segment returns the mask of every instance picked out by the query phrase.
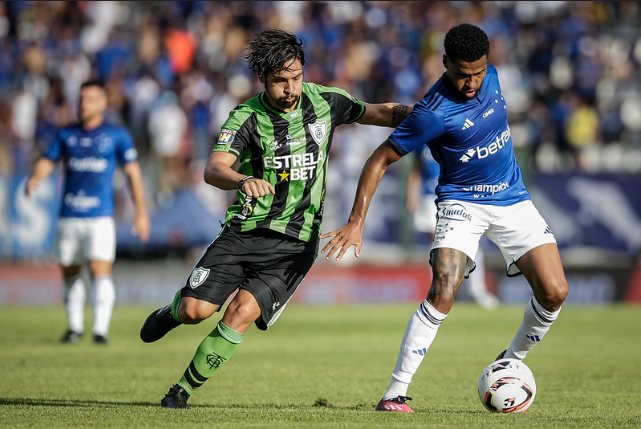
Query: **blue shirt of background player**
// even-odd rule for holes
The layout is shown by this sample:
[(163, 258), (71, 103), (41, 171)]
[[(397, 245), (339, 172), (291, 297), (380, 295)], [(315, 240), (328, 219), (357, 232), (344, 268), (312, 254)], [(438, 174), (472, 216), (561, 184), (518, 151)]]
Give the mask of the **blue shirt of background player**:
[(63, 159), (64, 165), (64, 181), (60, 217), (75, 217), (86, 218), (106, 216), (114, 216), (114, 192), (112, 180), (116, 166), (137, 160), (137, 153), (130, 134), (126, 129), (108, 124), (103, 124), (93, 130), (88, 130), (78, 123), (61, 129), (56, 135), (51, 144), (43, 155), (54, 162)]
[(488, 69), (478, 95), (469, 101), (458, 93), (444, 73), (430, 89), (424, 98), (415, 105), (411, 114), (389, 137), (390, 143), (403, 155), (427, 145), (440, 167), (440, 177), (436, 188), (437, 202), (451, 199), (476, 203), (505, 206), (531, 199), (522, 180), (522, 173), (514, 155), (510, 131), (507, 120), (507, 107), (501, 91), (496, 69), (488, 62)]

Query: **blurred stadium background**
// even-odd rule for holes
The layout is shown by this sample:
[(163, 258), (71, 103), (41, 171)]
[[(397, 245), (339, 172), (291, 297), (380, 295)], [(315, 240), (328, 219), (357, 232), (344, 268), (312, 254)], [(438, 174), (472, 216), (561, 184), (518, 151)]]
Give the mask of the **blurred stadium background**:
[[(60, 175), (56, 173), (30, 200), (23, 195), (24, 183), (32, 163), (57, 128), (74, 119), (80, 83), (93, 76), (106, 81), (110, 104), (109, 119), (126, 125), (133, 134), (140, 156), (152, 221), (152, 240), (143, 246), (129, 234), (133, 207), (122, 175), (117, 175), (118, 254), (114, 269), (118, 303), (165, 303), (185, 280), (204, 247), (214, 238), (234, 193), (216, 190), (202, 182), (202, 170), (229, 110), (263, 89), (246, 68), (242, 55), (246, 42), (260, 29), (275, 27), (293, 31), (304, 39), (307, 56), (306, 80), (343, 87), (366, 102), (398, 101), (413, 105), (444, 71), (441, 60), (443, 35), (452, 26), (465, 21), (480, 25), (492, 39), (490, 61), (497, 66), (508, 107), (515, 150), (533, 200), (557, 236), (570, 286), (569, 304), (603, 304), (624, 301), (641, 303), (641, 3), (635, 1), (453, 2), (205, 1), (127, 2), (0, 2), (0, 305), (61, 303), (61, 279), (51, 255), (59, 196)], [(405, 182), (410, 164), (408, 156), (385, 175), (369, 211), (361, 259), (347, 257), (339, 263), (320, 258), (294, 299), (309, 303), (403, 302), (423, 299), (430, 282), (426, 240), (415, 233), (405, 205)], [(334, 141), (323, 231), (341, 226), (347, 218), (363, 162), (391, 130), (356, 125), (339, 128)], [(481, 242), (486, 254), (488, 286), (506, 303), (524, 301), (530, 293), (522, 278), (507, 279), (499, 250), (489, 241)], [(459, 298), (470, 299), (464, 288)]]

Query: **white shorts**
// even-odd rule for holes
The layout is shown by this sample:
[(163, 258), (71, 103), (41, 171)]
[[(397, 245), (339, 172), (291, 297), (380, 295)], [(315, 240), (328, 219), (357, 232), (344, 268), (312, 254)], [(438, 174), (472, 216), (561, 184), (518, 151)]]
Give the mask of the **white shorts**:
[(415, 230), (428, 233), (434, 233), (436, 226), (437, 214), (437, 210), (435, 202), (437, 196), (433, 195), (426, 195), (422, 197), (419, 207), (413, 216)]
[(100, 260), (113, 262), (115, 258), (116, 242), (115, 220), (111, 217), (98, 217), (96, 218), (60, 218), (57, 225), (57, 233), (55, 245), (55, 255), (62, 266), (78, 265), (88, 260)]
[(431, 250), (438, 248), (451, 248), (464, 252), (469, 258), (465, 273), (466, 278), (475, 267), (474, 258), (478, 249), (480, 238), (484, 234), (498, 246), (507, 264), (507, 276), (516, 276), (521, 273), (515, 263), (518, 259), (530, 250), (543, 244), (557, 243), (551, 230), (532, 202), (528, 200), (509, 206), (484, 205), (460, 201), (443, 201), (438, 204), (438, 216), (435, 237)]

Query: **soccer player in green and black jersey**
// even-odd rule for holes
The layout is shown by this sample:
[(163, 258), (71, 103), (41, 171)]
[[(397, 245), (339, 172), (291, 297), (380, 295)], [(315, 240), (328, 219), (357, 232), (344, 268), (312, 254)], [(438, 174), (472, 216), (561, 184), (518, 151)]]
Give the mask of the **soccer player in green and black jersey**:
[(396, 127), (407, 117), (412, 107), (393, 103), (368, 104), (358, 100), (340, 88), (327, 87), (303, 81), (304, 53), (301, 39), (293, 34), (279, 30), (264, 30), (249, 43), (246, 56), (249, 66), (266, 90), (231, 111), (214, 147), (204, 174), (206, 183), (224, 190), (238, 189), (236, 202), (228, 208), (223, 228), (193, 269), (184, 287), (177, 292), (173, 302), (149, 315), (141, 330), (141, 339), (146, 342), (156, 341), (181, 324), (196, 324), (211, 316), (237, 291), (216, 327), (201, 343), (179, 382), (171, 387), (160, 404), (169, 408), (188, 408), (187, 399), (229, 359), (242, 341), (247, 330), (254, 322), (260, 330), (267, 330), (277, 319), (317, 258), (328, 167), (328, 156), (334, 132), (338, 125), (354, 123)]

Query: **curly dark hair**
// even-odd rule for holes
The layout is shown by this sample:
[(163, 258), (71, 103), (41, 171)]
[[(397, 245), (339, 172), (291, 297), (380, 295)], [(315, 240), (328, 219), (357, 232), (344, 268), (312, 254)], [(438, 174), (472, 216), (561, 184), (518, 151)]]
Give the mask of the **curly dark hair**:
[(300, 60), (302, 65), (305, 66), (305, 55), (302, 47), (303, 41), (299, 37), (292, 33), (286, 31), (275, 29), (267, 29), (256, 35), (249, 43), (245, 54), (245, 58), (248, 64), (249, 69), (265, 78), (268, 74), (289, 69), (285, 64), (288, 60)]
[(449, 60), (453, 62), (460, 60), (468, 62), (473, 62), (478, 60), (484, 56), (489, 56), (490, 48), (490, 43), (487, 34), (480, 28), (471, 24), (464, 23), (450, 29), (445, 36), (444, 45), (445, 53)]

